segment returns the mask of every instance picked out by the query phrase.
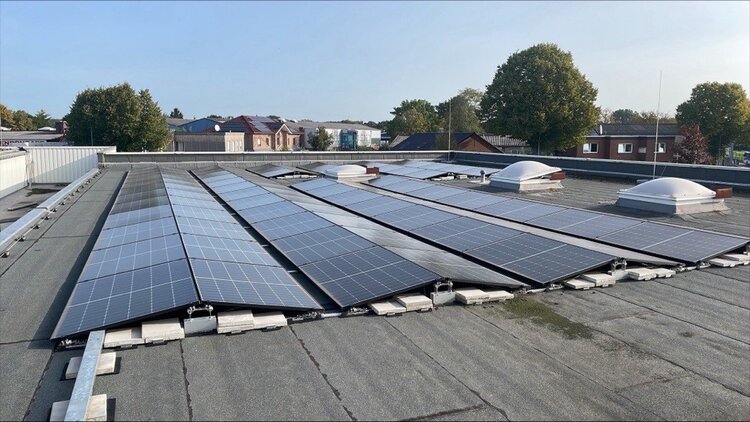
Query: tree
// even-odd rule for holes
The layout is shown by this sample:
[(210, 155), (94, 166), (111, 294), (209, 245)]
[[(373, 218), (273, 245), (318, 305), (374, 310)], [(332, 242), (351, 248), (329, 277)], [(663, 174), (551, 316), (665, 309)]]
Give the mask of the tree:
[(20, 131), (27, 131), (36, 130), (37, 128), (32, 119), (34, 118), (30, 114), (23, 110), (17, 110), (13, 112), (13, 119), (14, 123), (12, 129)]
[(160, 109), (146, 89), (137, 94), (127, 82), (119, 85), (104, 88), (86, 89), (78, 94), (65, 119), (69, 125), (67, 138), (77, 145), (115, 145), (121, 151), (157, 151), (163, 149), (169, 141), (168, 127)]
[(172, 112), (170, 113), (169, 117), (172, 118), (176, 118), (181, 119), (183, 118), (183, 114), (178, 108), (174, 108)]
[(708, 138), (710, 144), (709, 151), (715, 157), (723, 157), (723, 148), (731, 143), (746, 141), (750, 136), (750, 100), (741, 85), (737, 83), (728, 83), (708, 82), (700, 84), (693, 88), (690, 98), (677, 107), (677, 121), (682, 125), (696, 124), (704, 136)]
[(600, 110), (594, 104), (598, 91), (575, 66), (571, 53), (562, 51), (556, 44), (539, 44), (512, 55), (499, 67), (481, 102), (481, 110), (488, 132), (504, 134), (527, 141), (532, 145), (536, 145), (538, 152), (570, 147), (584, 142), (586, 133), (595, 125)]
[(629, 123), (638, 124), (655, 124), (657, 120), (661, 123), (676, 123), (675, 117), (670, 114), (665, 112), (647, 111), (642, 111), (638, 113), (630, 119)]
[(210, 114), (212, 115), (208, 115), (207, 118), (212, 119), (222, 119), (222, 116), (214, 114)]
[(0, 105), (0, 124), (4, 127), (12, 129), (15, 125), (14, 115), (12, 110), (1, 104)]
[(32, 118), (32, 122), (36, 129), (49, 126), (50, 124), (50, 116), (44, 109), (40, 109)]
[(388, 126), (388, 131), (392, 136), (401, 135), (410, 135), (416, 132), (422, 132), (433, 131), (437, 128), (438, 116), (435, 108), (429, 101), (421, 99), (405, 100), (390, 113), (395, 116), (390, 122)]
[(676, 144), (676, 151), (679, 163), (704, 164), (710, 164), (712, 160), (709, 151), (709, 143), (696, 124), (691, 124), (681, 128), (681, 134), (683, 139)]
[(639, 117), (639, 113), (630, 109), (619, 109), (612, 112), (611, 118), (612, 116), (612, 123), (617, 123), (626, 124), (630, 123), (635, 119)]
[(602, 108), (599, 113), (598, 122), (601, 123), (615, 123), (614, 121), (613, 114), (612, 110), (608, 108)]
[(448, 131), (450, 126), (450, 132), (482, 132), (482, 126), (479, 117), (479, 106), (482, 96), (482, 92), (470, 88), (466, 88), (457, 95), (447, 101), (438, 104), (437, 109), (437, 113), (439, 117), (439, 122), (440, 128), (444, 131)]
[(316, 129), (316, 134), (311, 137), (308, 142), (312, 150), (319, 151), (326, 151), (332, 145), (333, 141), (331, 136), (322, 126)]

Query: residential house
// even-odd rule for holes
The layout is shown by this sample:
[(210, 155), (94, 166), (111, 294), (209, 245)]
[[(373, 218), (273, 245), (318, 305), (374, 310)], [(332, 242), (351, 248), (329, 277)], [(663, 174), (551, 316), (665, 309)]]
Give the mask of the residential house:
[(653, 161), (656, 155), (656, 161), (667, 162), (676, 161), (674, 157), (675, 151), (675, 144), (682, 140), (678, 125), (673, 123), (659, 124), (658, 142), (656, 138), (656, 124), (609, 124), (603, 123), (598, 125), (587, 134), (585, 143), (564, 151), (561, 155), (574, 157), (624, 160)]
[(381, 140), (381, 130), (364, 125), (353, 123), (337, 123), (305, 121), (286, 121), (287, 125), (296, 129), (300, 132), (304, 133), (304, 144), (309, 147), (309, 139), (316, 135), (318, 128), (323, 128), (331, 137), (333, 142), (330, 149), (335, 150), (355, 150), (359, 147), (379, 147)]
[(492, 145), (480, 135), (475, 133), (452, 133), (449, 140), (448, 133), (429, 132), (427, 133), (417, 133), (413, 134), (407, 138), (391, 145), (390, 150), (395, 151), (445, 150), (451, 149), (453, 150), (496, 153), (501, 151), (496, 147)]
[(184, 132), (195, 133), (209, 131), (215, 131), (215, 126), (226, 121), (225, 119), (203, 118), (199, 118), (201, 119), (192, 120), (177, 127), (177, 131)]
[(302, 149), (303, 144), (302, 139), (303, 133), (295, 127), (290, 127), (281, 120), (263, 116), (254, 116), (242, 115), (219, 124), (221, 132), (241, 132), (245, 134), (245, 151), (271, 151), (294, 150)]
[(173, 132), (177, 130), (181, 126), (188, 123), (193, 121), (192, 119), (188, 119), (176, 118), (166, 117), (167, 124), (170, 131)]
[(497, 135), (483, 134), (481, 137), (502, 152), (510, 154), (529, 154), (533, 151), (526, 141), (508, 136), (502, 135)]
[(174, 134), (174, 148), (169, 151), (196, 152), (245, 152), (245, 134), (240, 132), (200, 132), (196, 133), (177, 131)]

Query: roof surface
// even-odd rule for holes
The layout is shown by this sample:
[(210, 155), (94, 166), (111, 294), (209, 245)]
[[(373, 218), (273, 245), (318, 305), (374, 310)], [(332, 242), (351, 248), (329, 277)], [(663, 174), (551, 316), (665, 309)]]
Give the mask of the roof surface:
[(373, 128), (362, 124), (352, 123), (326, 122), (302, 121), (286, 121), (286, 124), (291, 127), (293, 126), (296, 128), (301, 127), (307, 129), (316, 129), (322, 127), (329, 129), (341, 129), (362, 130), (366, 130), (375, 131), (380, 129)]
[(62, 134), (49, 131), (2, 131), (2, 141), (43, 141), (60, 139), (64, 137)]
[[(427, 150), (432, 150), (437, 149), (436, 145), (439, 137), (444, 136), (447, 142), (448, 133), (430, 132), (423, 133), (416, 133), (403, 140), (396, 144), (391, 145), (391, 150), (398, 151)], [(451, 134), (451, 142), (455, 145), (461, 142), (472, 135), (474, 133), (468, 132), (457, 132)]]
[[(587, 136), (653, 136), (656, 132), (656, 124), (614, 124), (606, 123), (598, 125), (591, 130)], [(679, 126), (674, 123), (661, 123), (659, 126), (659, 136), (672, 136), (679, 135)]]
[[(368, 316), (311, 321), (269, 332), (253, 331), (234, 336), (212, 335), (193, 337), (156, 346), (117, 351), (121, 364), (120, 373), (97, 377), (93, 393), (116, 399), (115, 420), (188, 419), (471, 419), (745, 419), (750, 418), (750, 266), (727, 269), (707, 268), (649, 282), (621, 282), (610, 288), (585, 291), (562, 290), (526, 296), (504, 304), (473, 306), (445, 306), (427, 314), (411, 313), (395, 318)], [(102, 225), (125, 173), (112, 167), (64, 206), (0, 261), (0, 361), (4, 372), (0, 380), (0, 419), (46, 419), (52, 402), (70, 399), (74, 381), (59, 380), (70, 357), (82, 355), (82, 349), (54, 351), (48, 339)], [(533, 199), (750, 236), (750, 196), (740, 193), (726, 200), (732, 212), (669, 217), (623, 211), (613, 206), (619, 190), (635, 183), (594, 179), (567, 178), (563, 192), (519, 195)], [(455, 181), (448, 184), (490, 190), (469, 181)]]

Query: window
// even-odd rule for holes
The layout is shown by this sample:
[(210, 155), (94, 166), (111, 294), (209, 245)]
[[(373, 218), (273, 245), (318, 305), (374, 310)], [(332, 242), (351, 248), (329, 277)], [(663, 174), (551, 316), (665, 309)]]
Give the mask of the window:
[(257, 145), (260, 146), (261, 144), (261, 139), (259, 138), (257, 138)]
[(619, 144), (618, 145), (618, 153), (632, 153), (633, 151), (633, 144), (629, 143), (621, 143)]
[(664, 142), (659, 142), (657, 145), (657, 153), (665, 153), (666, 151), (666, 143)]
[(583, 145), (583, 153), (597, 153), (598, 151), (598, 144), (594, 143), (586, 143), (584, 144)]

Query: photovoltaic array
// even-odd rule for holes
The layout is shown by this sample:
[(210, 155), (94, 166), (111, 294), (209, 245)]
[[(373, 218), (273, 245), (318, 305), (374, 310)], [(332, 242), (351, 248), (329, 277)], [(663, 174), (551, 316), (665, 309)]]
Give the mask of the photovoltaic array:
[(434, 183), (410, 180), (402, 177), (387, 175), (371, 181), (370, 185), (386, 190), (496, 217), (616, 246), (643, 252), (691, 264), (696, 264), (737, 249), (743, 248), (750, 240), (741, 237), (660, 223), (561, 206), (547, 204), (534, 201), (452, 187)]
[(194, 172), (205, 184), (215, 192), (251, 226), (294, 264), (341, 307), (353, 306), (419, 287), (439, 280), (439, 276), (319, 216), (268, 190), (230, 172), (216, 168)]
[(402, 176), (417, 179), (431, 179), (444, 176), (453, 175), (462, 175), (476, 177), (480, 177), (483, 170), (486, 176), (501, 170), (494, 168), (486, 168), (471, 166), (424, 161), (412, 160), (406, 160), (395, 164), (376, 162), (367, 163), (367, 167), (378, 167), (380, 173)]
[[(609, 255), (486, 222), (364, 190), (360, 188), (326, 179), (320, 179), (294, 184), (293, 188), (312, 196), (334, 204), (415, 237), (494, 267), (543, 285), (562, 280), (595, 268), (610, 264), (616, 258)], [(402, 178), (398, 187), (408, 190), (415, 189), (414, 183), (424, 183)], [(352, 202), (351, 198), (360, 198), (359, 202)], [(362, 195), (363, 191), (371, 195)]]

